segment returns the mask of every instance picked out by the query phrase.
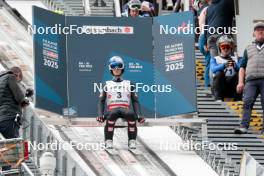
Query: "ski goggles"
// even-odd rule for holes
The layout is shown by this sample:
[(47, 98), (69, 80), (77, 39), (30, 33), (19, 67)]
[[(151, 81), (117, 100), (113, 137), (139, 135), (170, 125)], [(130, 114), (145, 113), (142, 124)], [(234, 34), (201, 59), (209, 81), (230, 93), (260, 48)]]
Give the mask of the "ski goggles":
[(124, 69), (124, 64), (122, 63), (111, 63), (110, 65), (109, 63), (109, 68), (110, 70), (119, 69)]
[(137, 4), (131, 4), (133, 5), (129, 5), (129, 8), (132, 10), (136, 10), (137, 8), (137, 10), (141, 9), (141, 5)]
[(220, 49), (223, 50), (227, 49), (228, 50), (232, 48), (231, 45), (223, 44), (224, 45), (220, 45)]

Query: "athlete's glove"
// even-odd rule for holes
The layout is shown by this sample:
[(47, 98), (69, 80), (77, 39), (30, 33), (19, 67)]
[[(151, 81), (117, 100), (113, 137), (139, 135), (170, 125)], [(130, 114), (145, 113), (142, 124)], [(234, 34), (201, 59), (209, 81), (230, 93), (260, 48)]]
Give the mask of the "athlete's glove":
[(232, 67), (234, 67), (235, 62), (231, 60), (225, 63), (225, 68)]
[(228, 68), (229, 67), (229, 63), (227, 61), (224, 65), (224, 68)]
[(228, 61), (230, 67), (234, 67), (235, 62), (232, 60), (230, 61)]
[(21, 106), (24, 107), (28, 106), (30, 103), (28, 99), (26, 98), (21, 102)]
[(97, 117), (96, 119), (99, 123), (103, 123), (105, 120), (105, 118), (103, 117)]
[(139, 117), (138, 120), (139, 123), (142, 124), (146, 121), (145, 120), (143, 117)]
[(25, 96), (28, 97), (32, 97), (34, 93), (33, 89), (29, 88), (27, 89), (26, 90)]

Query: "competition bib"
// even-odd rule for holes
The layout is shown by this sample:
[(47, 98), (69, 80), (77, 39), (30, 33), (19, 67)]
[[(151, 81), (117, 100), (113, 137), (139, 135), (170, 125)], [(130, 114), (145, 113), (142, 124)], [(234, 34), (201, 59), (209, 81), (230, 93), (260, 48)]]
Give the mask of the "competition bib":
[(107, 81), (106, 84), (107, 89), (106, 94), (107, 97), (106, 100), (108, 110), (110, 110), (114, 108), (122, 107), (125, 108), (129, 108), (131, 99), (130, 85), (130, 81), (126, 80), (124, 80), (121, 82)]
[(229, 67), (225, 69), (224, 72), (226, 77), (232, 77), (236, 72), (234, 68), (235, 67)]
[[(226, 77), (230, 77), (236, 74), (236, 69), (235, 71), (234, 67), (228, 67), (224, 69), (224, 72)], [(223, 57), (217, 56), (214, 58), (216, 59), (216, 63), (219, 64), (225, 64), (228, 60), (221, 58)], [(234, 62), (235, 60), (236, 65), (238, 61), (236, 57), (231, 57)]]

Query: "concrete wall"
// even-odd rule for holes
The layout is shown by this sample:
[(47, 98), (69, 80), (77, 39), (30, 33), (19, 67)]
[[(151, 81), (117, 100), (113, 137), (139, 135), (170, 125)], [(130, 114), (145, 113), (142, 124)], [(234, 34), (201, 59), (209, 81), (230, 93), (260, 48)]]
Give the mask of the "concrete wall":
[(254, 20), (264, 20), (264, 0), (238, 0), (238, 5), (239, 11), (237, 16), (236, 14), (236, 23), (238, 28), (237, 41), (238, 53), (240, 56), (242, 55), (245, 48), (245, 47), (253, 41), (253, 25)]

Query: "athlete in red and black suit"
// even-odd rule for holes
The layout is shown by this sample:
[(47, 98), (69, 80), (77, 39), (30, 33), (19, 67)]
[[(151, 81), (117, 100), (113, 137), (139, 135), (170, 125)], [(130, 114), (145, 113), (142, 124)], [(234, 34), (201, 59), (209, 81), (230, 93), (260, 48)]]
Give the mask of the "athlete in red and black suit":
[(105, 139), (105, 144), (106, 148), (113, 148), (113, 138), (115, 123), (118, 118), (122, 118), (128, 121), (128, 137), (129, 141), (128, 144), (129, 148), (136, 148), (137, 126), (137, 121), (140, 123), (144, 123), (145, 119), (141, 115), (140, 107), (137, 95), (135, 91), (135, 85), (127, 80), (123, 80), (121, 77), (124, 71), (124, 64), (123, 59), (117, 56), (113, 56), (109, 61), (109, 69), (114, 77), (112, 81), (106, 81), (104, 88), (101, 93), (99, 98), (98, 109), (98, 114), (97, 121), (103, 123), (106, 119), (106, 124), (104, 129)]

